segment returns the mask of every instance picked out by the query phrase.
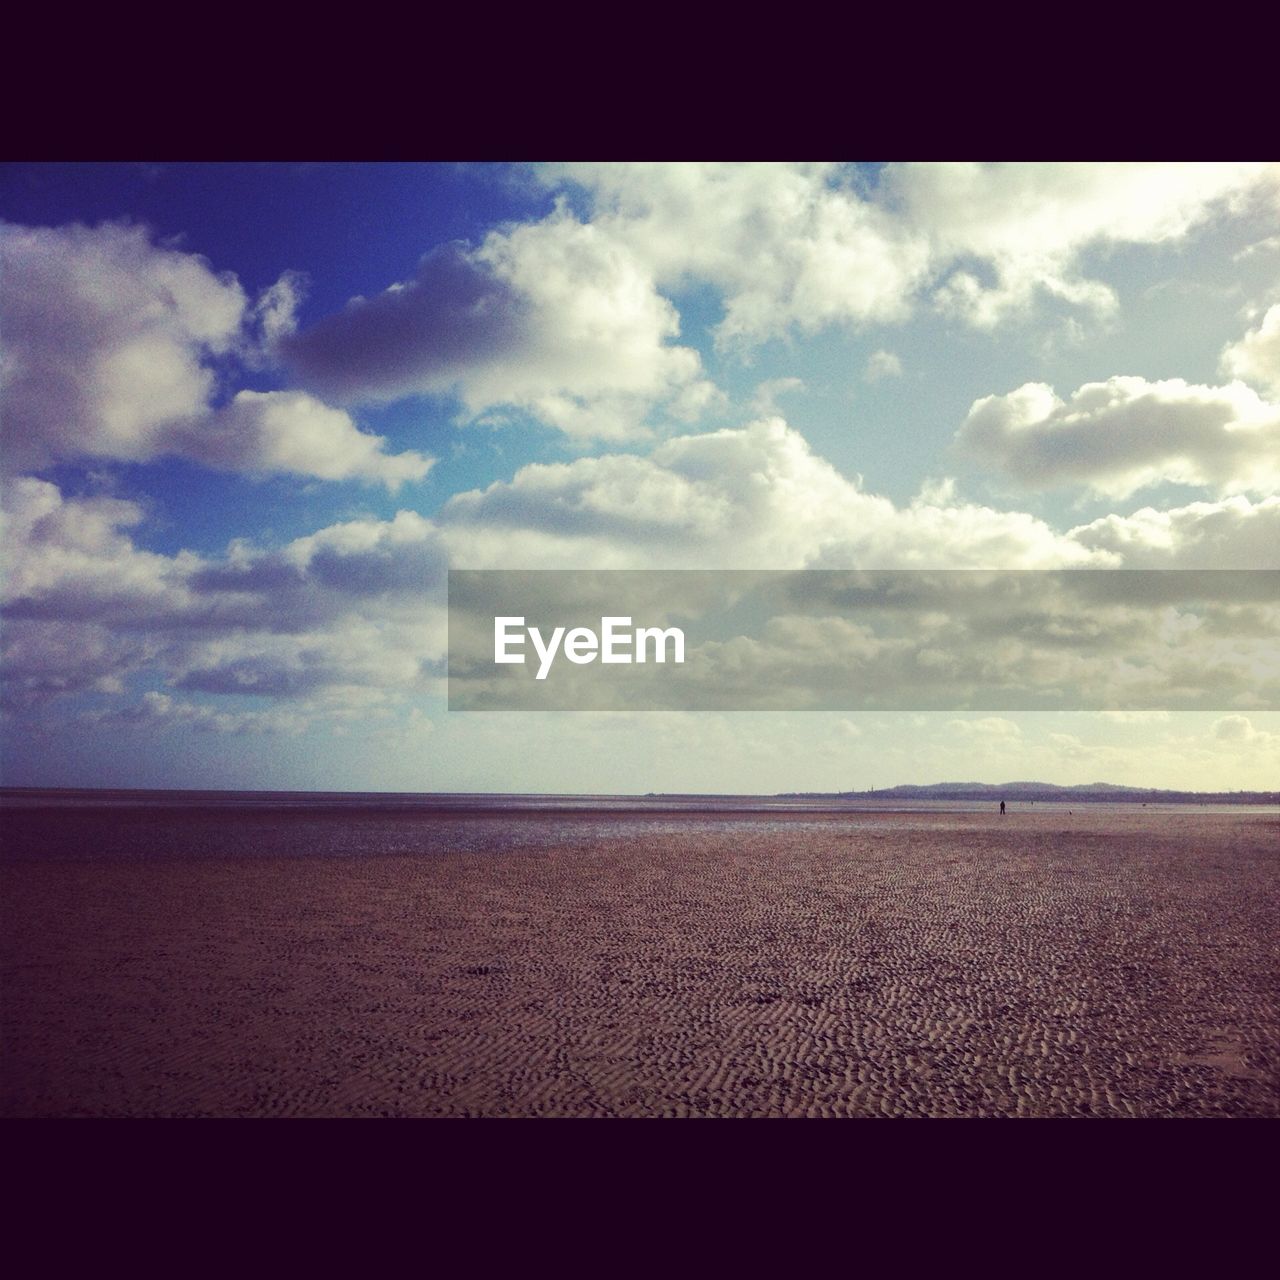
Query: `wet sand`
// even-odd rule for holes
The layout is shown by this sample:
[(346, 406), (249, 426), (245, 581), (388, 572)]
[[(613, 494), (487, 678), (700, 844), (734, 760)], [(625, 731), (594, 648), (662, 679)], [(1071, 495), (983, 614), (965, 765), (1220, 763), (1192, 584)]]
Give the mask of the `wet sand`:
[(1274, 815), (1106, 811), (970, 813), (612, 816), (537, 815), (417, 823), (392, 846), (347, 822), (348, 852), (311, 857), (158, 848), (138, 857), (92, 857), (94, 818), (84, 820), (84, 854), (47, 859), (29, 846), (0, 866), (3, 920), (3, 1115), (20, 1116), (1280, 1116), (1280, 823)]

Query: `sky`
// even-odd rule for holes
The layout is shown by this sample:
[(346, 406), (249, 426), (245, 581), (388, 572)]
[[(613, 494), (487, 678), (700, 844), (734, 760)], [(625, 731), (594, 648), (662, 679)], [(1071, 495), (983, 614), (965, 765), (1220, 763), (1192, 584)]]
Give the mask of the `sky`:
[(769, 792), (1022, 779), (1204, 789), (1274, 788), (1280, 775), (1280, 713), (1240, 703), (1211, 711), (947, 712), (449, 712), (445, 699), (446, 573), (452, 569), (1280, 569), (1280, 164), (853, 164), (823, 165), (10, 165), (0, 171), (0, 660), (4, 690), (0, 777), (6, 785), (416, 791)]

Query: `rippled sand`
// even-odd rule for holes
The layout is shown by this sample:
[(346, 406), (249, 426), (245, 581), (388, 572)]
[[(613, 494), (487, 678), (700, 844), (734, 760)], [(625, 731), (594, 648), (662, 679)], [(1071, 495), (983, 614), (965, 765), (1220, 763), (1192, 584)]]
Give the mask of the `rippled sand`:
[(934, 815), (618, 820), (608, 839), (593, 824), (558, 818), (550, 838), (498, 852), (460, 840), (457, 827), (422, 825), (415, 854), (323, 857), (156, 857), (146, 861), (12, 861), (3, 867), (3, 1110), (6, 1115), (501, 1116), (1280, 1116), (1280, 825), (1273, 816), (1105, 812)]

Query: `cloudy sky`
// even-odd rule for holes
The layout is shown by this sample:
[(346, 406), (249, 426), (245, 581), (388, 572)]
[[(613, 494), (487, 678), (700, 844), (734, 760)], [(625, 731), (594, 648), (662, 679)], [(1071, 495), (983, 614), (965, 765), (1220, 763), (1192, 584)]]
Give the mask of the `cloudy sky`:
[(444, 695), (447, 569), (1280, 568), (1280, 165), (10, 166), (0, 173), (0, 510), (3, 514), (3, 782), (17, 784), (394, 790), (767, 791), (1018, 778), (1218, 789), (1272, 787), (1280, 773), (1280, 714), (1236, 703), (1206, 712), (447, 712)]

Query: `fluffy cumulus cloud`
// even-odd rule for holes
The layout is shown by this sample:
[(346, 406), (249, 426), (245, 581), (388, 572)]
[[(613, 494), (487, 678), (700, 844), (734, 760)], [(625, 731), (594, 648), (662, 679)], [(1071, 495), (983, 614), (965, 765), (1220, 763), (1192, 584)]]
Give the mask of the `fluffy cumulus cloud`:
[(226, 405), (189, 423), (175, 424), (165, 439), (173, 451), (195, 459), (211, 467), (253, 475), (284, 473), (334, 480), (354, 479), (382, 484), (394, 492), (405, 482), (421, 480), (430, 470), (434, 460), (414, 451), (388, 453), (384, 438), (359, 430), (347, 412), (327, 405), (302, 391), (255, 392), (246, 390), (238, 392)]
[(3, 535), (8, 550), (3, 594), (6, 695), (9, 705), (32, 705), (72, 691), (121, 692), (130, 678), (146, 671), (179, 690), (292, 700), (342, 694), (426, 691), (438, 682), (445, 638), (443, 583), (445, 554), (434, 526), (416, 513), (404, 512), (390, 521), (348, 521), (270, 551), (240, 541), (212, 561), (186, 552), (167, 557), (137, 547), (131, 533), (145, 517), (138, 505), (109, 498), (66, 498), (49, 482), (24, 477), (6, 486)]
[(750, 342), (832, 324), (902, 321), (921, 300), (954, 312), (970, 323), (986, 328), (1025, 309), (1039, 293), (1091, 310), (1111, 310), (1116, 298), (1109, 286), (1082, 273), (1081, 259), (1086, 250), (1120, 244), (1160, 245), (1178, 242), (1217, 215), (1256, 200), (1275, 200), (1279, 169), (1263, 164), (1127, 164), (1093, 165), (911, 164), (886, 166), (874, 188), (833, 165), (678, 165), (583, 166), (547, 171), (548, 182), (566, 175), (592, 194), (594, 223), (631, 249), (665, 286), (696, 278), (717, 285), (725, 298), (721, 339)]
[[(1028, 489), (1068, 486), (1119, 499), (1168, 481), (1206, 489), (1203, 500), (1108, 515), (1065, 531), (1029, 514), (961, 500), (952, 484), (926, 485), (912, 502), (893, 502), (831, 466), (777, 415), (777, 400), (805, 389), (795, 376), (761, 381), (751, 424), (713, 431), (700, 424), (724, 400), (682, 327), (680, 309), (695, 294), (725, 369), (760, 345), (834, 327), (898, 326), (924, 310), (990, 329), (1049, 297), (1057, 307), (1105, 315), (1117, 298), (1091, 267), (1109, 247), (1178, 245), (1225, 213), (1276, 200), (1276, 169), (1255, 165), (889, 166), (873, 174), (827, 165), (626, 165), (542, 170), (553, 212), (426, 252), (415, 274), (298, 330), (304, 280), (289, 273), (256, 297), (204, 260), (132, 226), (0, 227), (5, 340), (0, 355), (5, 700), (21, 714), (72, 694), (78, 715), (101, 727), (296, 734), (316, 721), (373, 720), (443, 687), (446, 568), (1280, 568), (1280, 304), (1252, 316), (1250, 329), (1221, 352), (1222, 387), (1117, 376), (1066, 392), (1036, 381), (974, 403), (956, 438), (967, 453)], [(426, 395), (455, 398), (464, 421), (536, 420), (579, 442), (653, 442), (519, 469), (490, 485), (455, 494), (435, 513), (347, 519), (275, 547), (237, 539), (221, 554), (160, 554), (146, 549), (147, 506), (97, 492), (75, 498), (48, 479), (55, 464), (180, 458), (247, 477), (284, 474), (401, 488), (426, 476), (433, 460), (361, 429), (358, 406)], [(829, 661), (830, 635), (810, 619), (790, 620), (753, 648), (723, 649), (724, 678), (761, 680), (798, 654)], [(896, 335), (869, 340), (848, 376), (874, 382), (903, 376)], [(950, 725), (956, 740), (1017, 750), (1018, 726), (992, 716)], [(1275, 747), (1241, 714), (1217, 721), (1214, 743)], [(997, 667), (1009, 657), (984, 635), (975, 653)], [(267, 371), (292, 389), (246, 388)], [(1197, 638), (1207, 652), (1227, 640), (1208, 627)]]
[(546, 169), (542, 178), (556, 190), (589, 188), (592, 211), (580, 218), (562, 200), (546, 219), (493, 231), (478, 246), (448, 246), (428, 253), (415, 276), (283, 340), (280, 348), (307, 386), (345, 401), (392, 399), (409, 394), (455, 393), (472, 419), (518, 409), (577, 438), (618, 439), (644, 434), (655, 410), (688, 422), (721, 400), (693, 348), (679, 344), (680, 317), (670, 295), (690, 283), (709, 284), (721, 293), (725, 315), (716, 332), (721, 343), (753, 344), (796, 328), (810, 332), (835, 322), (903, 320), (927, 265), (926, 245), (888, 213), (859, 197), (831, 166), (674, 165)]
[[(140, 505), (109, 497), (67, 497), (49, 482), (28, 477), (8, 481), (3, 497), (6, 556), (4, 655), (7, 699), (21, 710), (73, 692), (114, 696), (121, 723), (230, 732), (286, 731), (347, 716), (371, 721), (418, 695), (442, 692), (446, 631), (446, 568), (812, 568), (1219, 567), (1273, 562), (1280, 500), (1234, 500), (1098, 521), (1063, 534), (1027, 515), (962, 503), (949, 486), (936, 487), (905, 506), (865, 491), (811, 451), (802, 436), (776, 417), (747, 426), (666, 440), (645, 456), (618, 454), (522, 467), (510, 480), (454, 496), (432, 519), (406, 509), (391, 519), (348, 519), (272, 549), (240, 539), (218, 557), (150, 553), (134, 541), (147, 516)], [(806, 655), (830, 663), (832, 637), (811, 619), (801, 619), (753, 646), (725, 646), (716, 669), (728, 686), (748, 673), (756, 686)], [(1024, 618), (1022, 638), (1053, 648), (1132, 643), (1128, 632), (1040, 633)], [(1003, 669), (1011, 660), (991, 636), (977, 638), (973, 661)], [(938, 680), (953, 683), (949, 641), (940, 633)], [(132, 690), (140, 679), (162, 684), (145, 703)], [(1226, 642), (1217, 632), (1202, 629), (1197, 642), (1210, 647)], [(888, 649), (877, 658), (890, 673), (899, 659)], [(812, 685), (812, 661), (794, 679)], [(282, 716), (247, 714), (282, 707)]]
[(86, 455), (144, 460), (160, 450), (162, 434), (171, 423), (203, 413), (216, 386), (210, 358), (226, 353), (243, 341), (248, 300), (235, 278), (217, 275), (196, 256), (153, 245), (143, 229), (118, 224), (99, 227), (27, 228), (6, 226), (0, 232), (0, 294), (5, 322), (3, 381), (6, 457), (16, 466), (40, 465), (52, 458)]
[(1198, 502), (1164, 510), (1147, 506), (1129, 515), (1108, 515), (1071, 530), (1069, 536), (1085, 548), (1112, 553), (1130, 568), (1225, 568), (1280, 569), (1280, 495), (1254, 501), (1238, 495), (1214, 502)]
[(4, 485), (0, 529), (6, 549), (3, 582), (7, 616), (131, 621), (141, 625), (170, 610), (193, 558), (185, 556), (169, 557), (136, 548), (130, 532), (146, 515), (138, 503), (110, 497), (65, 498), (55, 484), (35, 478), (20, 477)]
[(1238, 341), (1225, 347), (1222, 357), (1222, 366), (1228, 374), (1262, 388), (1272, 395), (1280, 397), (1280, 302), (1269, 308), (1255, 327), (1251, 329)]
[(1028, 383), (1008, 394), (989, 396), (974, 403), (958, 434), (957, 443), (972, 456), (1030, 489), (1079, 484), (1101, 495), (1124, 497), (1144, 487), (1170, 482), (1207, 487), (1223, 494), (1273, 494), (1280, 486), (1280, 405), (1262, 399), (1254, 390), (1238, 382), (1222, 387), (1197, 386), (1178, 379), (1154, 382), (1135, 377), (1111, 377), (1108, 381), (1085, 384), (1064, 401), (1045, 383)]
[(1030, 516), (952, 501), (942, 505), (924, 499), (904, 507), (866, 491), (811, 451), (803, 436), (777, 417), (750, 426), (667, 440), (646, 456), (612, 455), (524, 467), (511, 480), (451, 498), (441, 515), (460, 565), (467, 567), (686, 567), (690, 568), (911, 567), (1045, 567), (1111, 561), (1107, 553), (1089, 551)]
[(1030, 517), (959, 504), (898, 506), (841, 476), (778, 418), (745, 427), (666, 441), (646, 457), (614, 455), (522, 468), (510, 481), (455, 496), (433, 520), (407, 510), (390, 519), (346, 520), (272, 550), (238, 540), (219, 558), (151, 553), (134, 540), (147, 515), (139, 504), (110, 497), (68, 497), (47, 480), (11, 478), (3, 493), (5, 661), (12, 701), (31, 702), (73, 691), (111, 692), (144, 670), (158, 673), (176, 690), (206, 695), (235, 694), (277, 699), (313, 698), (333, 689), (421, 692), (439, 688), (445, 642), (446, 567), (723, 567), (1051, 565), (1113, 562), (1107, 549), (1087, 549)]
[[(558, 201), (550, 216), (494, 230), (480, 242), (430, 249), (415, 275), (279, 341), (279, 347), (306, 386), (341, 402), (382, 401), (418, 394), (454, 394), (471, 420), (521, 411), (578, 439), (617, 440), (645, 435), (657, 413), (690, 422), (721, 399), (692, 347), (681, 344), (677, 301), (689, 287), (710, 288), (722, 307), (713, 331), (718, 345), (744, 351), (772, 339), (834, 327), (901, 323), (922, 306), (945, 308), (976, 325), (990, 327), (1045, 293), (1076, 307), (1105, 311), (1116, 301), (1109, 286), (1080, 272), (1085, 251), (1114, 244), (1165, 244), (1179, 241), (1222, 211), (1271, 196), (1277, 171), (1264, 165), (888, 166), (874, 183), (856, 171), (824, 163), (547, 166), (539, 176)], [(894, 376), (900, 369), (887, 351), (873, 360), (869, 376)]]
[(1118, 245), (1173, 245), (1220, 213), (1236, 209), (1251, 200), (1276, 201), (1278, 167), (1248, 163), (1136, 164), (919, 164), (890, 166), (883, 180), (887, 198), (928, 241), (936, 275), (935, 303), (980, 327), (989, 327), (1024, 309), (1040, 293), (1095, 312), (1114, 309), (1117, 299), (1109, 285), (1084, 273), (1080, 260), (1086, 250)]
[(227, 367), (260, 365), (267, 346), (290, 331), (300, 284), (289, 275), (251, 301), (233, 275), (217, 275), (202, 257), (153, 243), (145, 229), (117, 223), (96, 227), (30, 228), (0, 225), (0, 300), (6, 335), (0, 358), (0, 393), (3, 397), (3, 463), (8, 472), (37, 470), (57, 461), (84, 459), (146, 461), (168, 455), (186, 456), (213, 467), (252, 474), (287, 473), (331, 479), (359, 479), (394, 486), (425, 475), (432, 461), (416, 453), (389, 455), (383, 439), (361, 431), (349, 415), (295, 392), (242, 392), (218, 409)]
[(796, 329), (811, 332), (830, 324), (900, 321), (910, 313), (912, 295), (925, 278), (929, 264), (928, 245), (915, 229), (858, 190), (851, 177), (835, 165), (697, 164), (626, 165), (581, 166), (547, 171), (548, 182), (566, 179), (590, 192), (593, 204), (592, 224), (633, 254), (663, 287), (676, 289), (692, 281), (711, 283), (722, 293), (724, 314), (717, 333), (722, 343), (754, 344)]
[(543, 222), (492, 232), (476, 250), (454, 245), (427, 254), (415, 276), (370, 299), (356, 298), (342, 311), (283, 341), (280, 349), (306, 384), (345, 401), (391, 400), (415, 394), (456, 393), (472, 418), (511, 407), (528, 413), (574, 437), (617, 439), (644, 434), (649, 413), (657, 404), (679, 417), (692, 417), (717, 397), (694, 350), (678, 344), (679, 314), (626, 247), (562, 211)]

